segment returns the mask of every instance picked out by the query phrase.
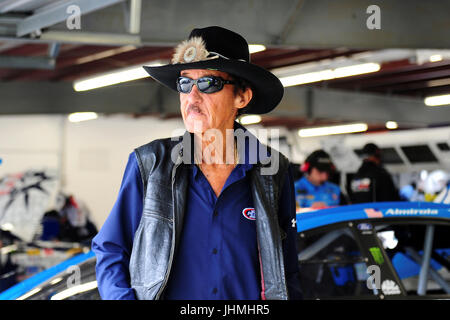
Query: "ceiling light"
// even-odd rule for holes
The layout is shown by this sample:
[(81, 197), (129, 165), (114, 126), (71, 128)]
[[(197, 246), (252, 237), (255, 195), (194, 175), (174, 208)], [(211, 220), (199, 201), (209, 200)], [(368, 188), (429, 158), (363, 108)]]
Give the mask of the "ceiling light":
[(444, 94), (446, 95), (431, 96), (424, 99), (424, 101), (425, 105), (430, 106), (434, 106), (449, 105), (450, 103), (450, 94)]
[(249, 53), (251, 54), (262, 51), (266, 50), (266, 47), (264, 45), (256, 44), (250, 44), (249, 47)]
[(376, 63), (366, 63), (364, 64), (355, 65), (337, 68), (333, 70), (334, 76), (337, 78), (352, 76), (362, 74), (374, 72), (376, 72), (380, 70), (380, 64)]
[(246, 116), (242, 116), (239, 120), (239, 123), (243, 125), (255, 124), (261, 122), (261, 116), (257, 115), (244, 115)]
[(438, 54), (434, 54), (436, 55), (432, 55), (429, 57), (429, 61), (431, 62), (435, 62), (442, 61), (443, 59), (442, 55)]
[(301, 137), (309, 137), (329, 135), (362, 132), (366, 131), (368, 128), (367, 124), (363, 123), (354, 123), (356, 124), (341, 125), (322, 127), (300, 129), (297, 134)]
[(397, 129), (398, 127), (398, 126), (397, 122), (393, 121), (387, 121), (385, 124), (386, 128), (389, 129)]
[(332, 70), (323, 70), (325, 71), (320, 71), (296, 75), (285, 77), (280, 78), (280, 80), (283, 86), (286, 87), (303, 84), (308, 83), (316, 82), (326, 80), (333, 79), (334, 77)]
[(13, 224), (9, 223), (6, 223), (0, 226), (0, 230), (6, 231), (10, 231), (14, 229), (14, 228)]
[(380, 64), (376, 63), (365, 63), (356, 65), (341, 67), (333, 69), (328, 69), (306, 73), (298, 74), (293, 75), (279, 78), (284, 87), (316, 82), (321, 81), (351, 76), (380, 71)]
[(73, 87), (75, 91), (84, 91), (130, 81), (141, 79), (149, 76), (149, 75), (142, 66), (159, 66), (163, 64), (160, 61), (150, 63), (137, 66), (135, 66), (114, 71), (83, 79), (74, 82)]
[(97, 119), (98, 117), (97, 113), (93, 112), (76, 112), (78, 113), (73, 113), (68, 116), (69, 121), (72, 122), (79, 122), (84, 121)]

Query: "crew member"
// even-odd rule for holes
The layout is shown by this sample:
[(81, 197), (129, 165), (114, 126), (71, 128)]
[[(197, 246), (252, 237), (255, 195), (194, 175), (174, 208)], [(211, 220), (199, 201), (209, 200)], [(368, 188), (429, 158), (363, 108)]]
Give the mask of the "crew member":
[(307, 157), (300, 169), (305, 175), (295, 183), (296, 201), (299, 208), (323, 208), (331, 206), (335, 206), (340, 204), (341, 192), (339, 186), (329, 181), (330, 175), (336, 170), (329, 154), (323, 150), (316, 150)]

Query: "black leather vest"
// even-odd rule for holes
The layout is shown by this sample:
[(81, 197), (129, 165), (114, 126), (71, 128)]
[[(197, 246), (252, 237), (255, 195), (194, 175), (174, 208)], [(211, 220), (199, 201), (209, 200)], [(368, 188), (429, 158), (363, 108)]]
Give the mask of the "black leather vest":
[[(188, 132), (183, 137), (162, 139), (153, 141), (134, 150), (135, 151), (144, 187), (143, 211), (141, 221), (135, 234), (129, 267), (130, 273), (131, 287), (135, 290), (137, 299), (160, 299), (169, 278), (173, 261), (182, 229), (188, 185), (188, 175), (187, 165), (183, 160), (187, 150), (184, 146)], [(288, 159), (273, 149), (266, 147), (270, 155), (269, 161), (255, 163), (250, 171), (252, 193), (256, 215), (257, 239), (261, 264), (262, 291), (261, 295), (262, 299), (274, 299), (287, 300), (288, 296), (283, 255), (282, 242), (286, 235), (279, 225), (278, 218), (278, 212), (279, 194), (289, 166)], [(278, 170), (272, 174), (267, 174), (267, 169), (276, 161)]]

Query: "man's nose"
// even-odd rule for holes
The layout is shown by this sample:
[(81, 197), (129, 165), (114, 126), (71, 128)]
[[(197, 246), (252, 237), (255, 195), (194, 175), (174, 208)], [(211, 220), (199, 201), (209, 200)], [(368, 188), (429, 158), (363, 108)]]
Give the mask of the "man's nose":
[(202, 99), (202, 97), (201, 93), (198, 89), (196, 84), (195, 83), (192, 87), (190, 92), (186, 94), (188, 99), (193, 101), (197, 101)]

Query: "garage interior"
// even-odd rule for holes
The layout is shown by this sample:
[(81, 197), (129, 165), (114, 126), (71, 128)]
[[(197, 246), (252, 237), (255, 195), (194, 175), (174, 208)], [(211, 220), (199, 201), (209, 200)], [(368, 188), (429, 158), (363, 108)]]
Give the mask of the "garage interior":
[[(36, 171), (47, 175), (45, 195), (29, 201), (36, 214), (18, 217), (2, 214), (1, 229), (32, 242), (41, 230), (41, 220), (44, 214), (61, 205), (61, 195), (72, 196), (84, 205), (95, 228), (100, 229), (112, 208), (119, 189), (127, 159), (135, 148), (155, 139), (179, 135), (184, 132), (177, 94), (162, 86), (143, 72), (142, 65), (162, 65), (170, 62), (174, 46), (186, 38), (192, 28), (217, 25), (240, 32), (250, 44), (251, 62), (272, 71), (285, 85), (285, 94), (279, 106), (269, 114), (253, 117), (241, 117), (238, 121), (257, 134), (260, 129), (271, 129), (275, 137), (266, 137), (265, 143), (279, 137), (276, 146), (297, 168), (311, 151), (321, 148), (330, 153), (340, 173), (339, 182), (345, 189), (346, 175), (356, 171), (361, 162), (358, 152), (367, 141), (377, 143), (388, 155), (386, 167), (392, 174), (399, 189), (434, 172), (450, 173), (450, 19), (450, 1), (378, 1), (244, 0), (236, 1), (204, 0), (190, 1), (168, 0), (0, 0), (0, 214), (26, 193), (10, 195), (14, 185), (25, 190), (22, 177), (34, 174), (29, 183), (36, 183)], [(363, 124), (357, 133), (310, 136), (301, 129)], [(67, 257), (46, 258), (46, 268)]]

